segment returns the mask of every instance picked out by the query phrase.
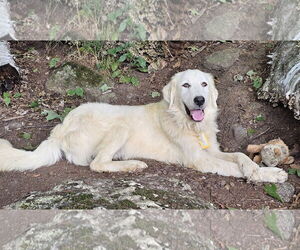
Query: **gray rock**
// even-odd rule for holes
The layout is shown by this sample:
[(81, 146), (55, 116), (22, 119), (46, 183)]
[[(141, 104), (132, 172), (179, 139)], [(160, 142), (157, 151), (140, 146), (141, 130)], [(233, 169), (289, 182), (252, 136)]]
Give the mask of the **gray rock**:
[(204, 35), (207, 39), (212, 38), (214, 39), (212, 40), (232, 40), (233, 37), (235, 37), (235, 34), (238, 29), (240, 21), (244, 18), (242, 17), (241, 16), (241, 12), (237, 11), (233, 11), (231, 10), (229, 11), (224, 11), (224, 13), (220, 15), (217, 15), (209, 21), (206, 25), (205, 35)]
[(291, 184), (287, 182), (283, 183), (279, 183), (275, 184), (277, 188), (277, 193), (281, 198), (284, 202), (290, 202), (294, 194), (295, 190), (294, 186)]
[(67, 211), (61, 212), (47, 223), (39, 223), (31, 225), (31, 227), (13, 240), (4, 245), (2, 249), (30, 249), (34, 250), (43, 249), (113, 249), (117, 250), (126, 249), (155, 249), (159, 250), (168, 249), (191, 249), (208, 250), (217, 249), (210, 237), (209, 232), (201, 232), (197, 226), (197, 217), (184, 211), (173, 211), (162, 213), (158, 210), (138, 211), (109, 211), (99, 210), (97, 211)]
[(67, 90), (74, 89), (78, 87), (83, 88), (88, 98), (92, 101), (104, 102), (108, 102), (112, 100), (117, 96), (112, 92), (105, 94), (103, 94), (100, 88), (103, 84), (107, 84), (111, 88), (115, 85), (111, 80), (102, 76), (90, 69), (82, 65), (75, 63), (71, 62), (67, 62), (53, 71), (46, 83), (46, 88), (51, 91), (64, 95), (66, 95)]
[(185, 183), (179, 180), (169, 179), (165, 177), (160, 177), (156, 175), (148, 175), (130, 179), (102, 179), (90, 180), (85, 182), (81, 181), (70, 181), (60, 185), (56, 186), (53, 190), (45, 192), (33, 192), (23, 199), (6, 207), (16, 209), (49, 209), (53, 208), (62, 209), (92, 209), (96, 208), (115, 209), (133, 209), (156, 208), (195, 209), (214, 208), (211, 204), (194, 195), (190, 187)]
[(248, 137), (247, 130), (247, 129), (238, 124), (234, 124), (232, 127), (232, 129), (233, 135), (235, 140), (240, 143), (241, 142), (242, 142)]
[(276, 224), (282, 238), (286, 240), (290, 239), (293, 233), (293, 231), (295, 224), (295, 220), (294, 215), (292, 211), (274, 211), (274, 212), (276, 215)]
[(229, 48), (231, 49), (226, 49), (215, 52), (208, 56), (206, 59), (207, 64), (208, 64), (214, 69), (222, 69), (231, 67), (238, 59), (241, 52), (241, 50), (237, 49)]

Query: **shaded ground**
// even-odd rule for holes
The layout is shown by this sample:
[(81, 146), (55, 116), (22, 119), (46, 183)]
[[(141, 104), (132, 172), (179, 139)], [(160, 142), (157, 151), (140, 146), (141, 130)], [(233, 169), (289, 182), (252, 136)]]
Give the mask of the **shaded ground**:
[[(300, 135), (299, 122), (294, 119), (290, 111), (281, 107), (274, 108), (267, 103), (257, 100), (250, 80), (246, 76), (247, 71), (254, 70), (263, 77), (267, 77), (266, 54), (272, 48), (272, 44), (246, 42), (232, 43), (213, 42), (186, 43), (170, 42), (168, 46), (169, 56), (165, 58), (166, 67), (149, 74), (133, 72), (140, 80), (141, 84), (137, 86), (126, 84), (116, 84), (112, 90), (115, 95), (107, 99), (105, 94), (96, 99), (105, 98), (109, 103), (135, 105), (158, 101), (160, 97), (151, 97), (152, 92), (161, 90), (175, 72), (191, 68), (197, 68), (214, 74), (217, 78), (217, 87), (219, 91), (219, 99), (220, 115), (218, 120), (220, 129), (219, 138), (223, 151), (244, 151), (248, 143), (263, 143), (271, 139), (281, 137), (292, 149), (299, 141)], [(153, 161), (146, 161), (150, 167), (143, 172), (122, 174), (94, 173), (87, 168), (74, 166), (62, 161), (54, 166), (42, 168), (33, 172), (17, 173), (13, 172), (0, 174), (1, 191), (0, 196), (0, 207), (8, 205), (25, 197), (32, 191), (49, 191), (55, 186), (70, 180), (80, 180), (88, 183), (92, 181), (109, 179), (131, 181), (138, 179), (144, 180), (143, 185), (153, 189), (153, 185), (157, 185), (161, 191), (165, 189), (162, 179), (168, 180), (173, 179), (179, 180), (172, 184), (175, 193), (186, 185), (190, 186), (184, 193), (214, 204), (218, 208), (287, 208), (299, 208), (296, 196), (300, 191), (299, 178), (294, 175), (289, 175), (289, 182), (293, 184), (296, 190), (296, 194), (291, 203), (281, 203), (266, 195), (263, 190), (264, 185), (247, 183), (243, 180), (230, 177), (225, 177), (209, 174), (204, 174), (177, 166), (169, 166)], [(23, 82), (21, 86), (17, 86), (13, 93), (22, 92), (22, 97), (12, 99), (11, 105), (7, 107), (2, 103), (0, 107), (0, 136), (11, 141), (18, 148), (34, 148), (49, 135), (50, 130), (59, 120), (47, 121), (41, 114), (42, 109), (50, 109), (61, 113), (67, 107), (73, 107), (94, 98), (87, 96), (82, 98), (70, 97), (50, 92), (45, 88), (45, 84), (52, 71), (49, 67), (49, 61), (53, 58), (60, 58), (58, 65), (65, 61), (76, 61), (95, 69), (95, 58), (91, 55), (84, 55), (78, 56), (76, 48), (60, 43), (24, 42), (17, 42), (12, 44), (12, 52), (16, 54), (16, 62), (22, 69)], [(231, 130), (238, 125), (245, 133), (235, 137)], [(234, 81), (234, 76), (239, 75), (243, 76), (243, 80), (239, 82)], [(38, 100), (39, 106), (33, 108), (29, 107), (30, 103)], [(25, 139), (21, 135), (25, 132), (31, 134), (31, 139)], [(255, 118), (260, 115), (264, 117), (264, 121), (256, 121)], [(145, 182), (148, 176), (152, 176), (151, 183)], [(164, 177), (155, 181), (155, 175)]]

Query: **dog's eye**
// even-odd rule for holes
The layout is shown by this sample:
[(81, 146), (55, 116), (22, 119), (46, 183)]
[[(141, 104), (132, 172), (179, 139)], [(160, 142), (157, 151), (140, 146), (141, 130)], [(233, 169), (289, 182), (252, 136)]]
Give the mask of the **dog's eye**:
[(202, 85), (204, 87), (206, 87), (208, 84), (206, 82), (202, 82), (201, 86)]
[(181, 85), (186, 88), (190, 88), (192, 86), (188, 83), (184, 83), (186, 84)]

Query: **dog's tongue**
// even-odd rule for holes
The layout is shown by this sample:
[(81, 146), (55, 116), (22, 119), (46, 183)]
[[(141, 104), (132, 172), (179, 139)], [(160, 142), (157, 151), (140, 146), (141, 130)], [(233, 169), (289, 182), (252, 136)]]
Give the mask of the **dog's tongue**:
[(193, 120), (196, 121), (201, 122), (204, 118), (204, 114), (203, 110), (194, 110), (190, 111), (190, 112)]

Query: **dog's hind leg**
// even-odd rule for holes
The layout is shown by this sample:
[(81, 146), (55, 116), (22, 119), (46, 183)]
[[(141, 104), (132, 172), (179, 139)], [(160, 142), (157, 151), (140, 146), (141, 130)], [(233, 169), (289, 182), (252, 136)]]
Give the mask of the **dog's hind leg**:
[(141, 161), (136, 160), (118, 161), (111, 161), (119, 150), (120, 151), (125, 144), (128, 138), (128, 133), (122, 129), (122, 132), (119, 128), (113, 131), (118, 131), (106, 136), (103, 139), (97, 149), (97, 154), (93, 161), (91, 162), (90, 166), (91, 170), (98, 172), (130, 172), (147, 168), (147, 164)]

